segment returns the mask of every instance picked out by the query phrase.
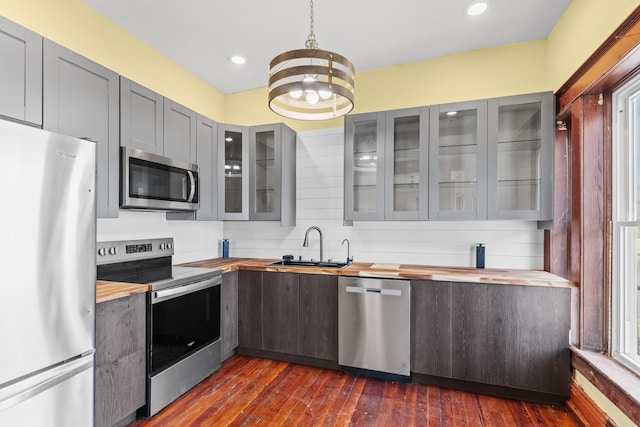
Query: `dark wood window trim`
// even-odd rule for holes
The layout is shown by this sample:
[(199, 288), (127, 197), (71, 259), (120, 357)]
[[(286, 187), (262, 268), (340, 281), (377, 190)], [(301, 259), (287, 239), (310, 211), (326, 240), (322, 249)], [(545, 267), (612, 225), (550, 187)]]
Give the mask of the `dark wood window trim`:
[(556, 131), (554, 198), (554, 229), (545, 233), (545, 267), (551, 272), (572, 280), (576, 286), (573, 300), (574, 322), (572, 326), (572, 343), (582, 349), (609, 353), (609, 318), (611, 279), (610, 258), (611, 182), (611, 92), (640, 72), (640, 8), (639, 6), (556, 93), (557, 120), (566, 123), (567, 131)]
[(640, 421), (640, 377), (610, 357), (611, 259), (611, 198), (612, 92), (640, 73), (640, 7), (638, 7), (556, 93), (556, 119), (566, 125), (567, 130), (556, 129), (554, 187), (554, 228), (545, 232), (545, 269), (573, 281), (575, 285), (572, 301), (572, 367), (588, 379), (609, 399), (633, 420)]
[(620, 85), (640, 68), (640, 45), (638, 41), (640, 37), (640, 5), (629, 16), (613, 33), (584, 63), (567, 81), (556, 93), (557, 111), (558, 116), (563, 117), (567, 116), (572, 103), (581, 96), (588, 93), (599, 93)]

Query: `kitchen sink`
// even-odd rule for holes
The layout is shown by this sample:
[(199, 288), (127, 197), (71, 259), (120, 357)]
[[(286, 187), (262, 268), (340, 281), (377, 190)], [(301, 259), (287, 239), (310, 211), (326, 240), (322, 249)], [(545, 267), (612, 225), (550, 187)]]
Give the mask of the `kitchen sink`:
[(325, 261), (316, 261), (304, 260), (300, 261), (292, 260), (281, 260), (279, 261), (267, 264), (269, 266), (292, 266), (299, 267), (334, 268), (339, 269), (344, 267), (349, 264), (341, 262)]

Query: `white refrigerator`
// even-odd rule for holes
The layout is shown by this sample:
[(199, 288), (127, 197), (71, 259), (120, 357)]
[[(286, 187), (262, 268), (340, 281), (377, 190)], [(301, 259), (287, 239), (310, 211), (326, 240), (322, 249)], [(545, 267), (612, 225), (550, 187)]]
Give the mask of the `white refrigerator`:
[(96, 269), (95, 264), (95, 178), (96, 145), (92, 142), (51, 133), (24, 125), (0, 120), (0, 344), (0, 426), (65, 426), (92, 426), (94, 422), (94, 359), (95, 296)]

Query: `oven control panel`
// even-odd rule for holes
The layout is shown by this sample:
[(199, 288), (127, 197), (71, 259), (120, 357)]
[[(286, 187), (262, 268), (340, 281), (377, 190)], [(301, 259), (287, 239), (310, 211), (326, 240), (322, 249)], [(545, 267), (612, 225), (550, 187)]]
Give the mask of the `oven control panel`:
[(132, 240), (103, 242), (97, 242), (97, 264), (99, 265), (138, 260), (170, 256), (174, 255), (174, 247), (173, 238), (160, 238), (156, 239)]

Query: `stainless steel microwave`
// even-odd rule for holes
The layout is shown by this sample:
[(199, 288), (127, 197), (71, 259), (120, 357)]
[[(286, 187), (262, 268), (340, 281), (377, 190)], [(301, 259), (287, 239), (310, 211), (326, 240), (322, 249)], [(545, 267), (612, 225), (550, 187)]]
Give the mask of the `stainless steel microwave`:
[(199, 175), (199, 169), (197, 165), (127, 147), (121, 147), (120, 172), (120, 207), (126, 209), (145, 209), (165, 211), (192, 211), (198, 209)]

